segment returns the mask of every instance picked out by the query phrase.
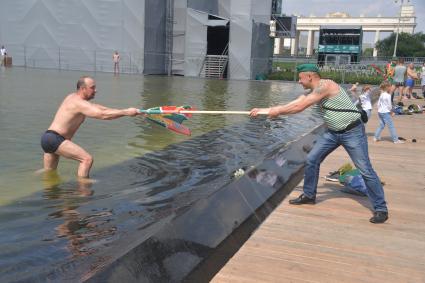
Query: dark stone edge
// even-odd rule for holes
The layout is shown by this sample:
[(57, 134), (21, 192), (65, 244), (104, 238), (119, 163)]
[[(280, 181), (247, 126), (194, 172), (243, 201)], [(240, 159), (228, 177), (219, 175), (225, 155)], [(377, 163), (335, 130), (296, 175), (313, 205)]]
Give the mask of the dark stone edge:
[[(268, 155), (260, 165), (246, 172), (244, 176), (225, 186), (207, 199), (198, 201), (183, 214), (175, 218), (161, 229), (154, 235), (118, 259), (91, 274), (87, 274), (81, 279), (85, 282), (144, 282), (208, 282), (226, 263), (239, 249), (254, 231), (303, 178), (304, 161), (314, 142), (316, 136), (324, 130), (322, 125), (309, 133)], [(271, 187), (260, 184), (249, 174), (254, 170), (277, 173), (279, 181), (277, 186)], [(237, 206), (238, 215), (228, 215), (223, 210), (227, 205)], [(276, 163), (276, 158), (287, 158), (290, 162), (288, 168), (279, 167)], [(175, 256), (173, 264), (165, 261)], [(244, 201), (232, 202), (236, 197)]]
[(237, 252), (261, 224), (299, 183), (303, 178), (304, 166), (293, 175), (290, 181), (285, 184), (282, 188), (273, 195), (235, 230), (210, 254), (209, 258), (197, 266), (183, 281), (186, 282), (209, 282), (226, 264)]

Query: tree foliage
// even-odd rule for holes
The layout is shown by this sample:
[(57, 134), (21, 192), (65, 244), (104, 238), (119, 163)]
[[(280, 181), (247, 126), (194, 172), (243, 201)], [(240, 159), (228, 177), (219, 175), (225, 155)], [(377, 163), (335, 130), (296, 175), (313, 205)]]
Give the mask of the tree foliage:
[[(425, 35), (421, 32), (412, 34), (401, 32), (399, 34), (396, 53), (397, 57), (425, 57)], [(396, 34), (392, 33), (389, 37), (379, 41), (375, 44), (378, 51), (379, 56), (393, 56)]]
[(374, 56), (373, 55), (373, 48), (365, 48), (362, 55), (368, 57)]

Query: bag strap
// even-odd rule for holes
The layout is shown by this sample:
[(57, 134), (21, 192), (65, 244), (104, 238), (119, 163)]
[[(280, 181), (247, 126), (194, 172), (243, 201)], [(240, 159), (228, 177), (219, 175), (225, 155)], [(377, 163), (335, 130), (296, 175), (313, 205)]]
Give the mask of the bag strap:
[(358, 110), (346, 109), (340, 109), (330, 108), (322, 105), (321, 107), (324, 109), (338, 112), (350, 112), (357, 113), (361, 114), (362, 112)]

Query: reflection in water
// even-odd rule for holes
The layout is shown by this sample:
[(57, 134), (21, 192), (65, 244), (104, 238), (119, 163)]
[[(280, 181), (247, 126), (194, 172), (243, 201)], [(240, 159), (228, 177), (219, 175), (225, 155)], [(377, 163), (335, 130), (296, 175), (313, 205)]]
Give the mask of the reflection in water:
[(249, 177), (256, 180), (257, 183), (262, 184), (269, 187), (273, 187), (277, 189), (281, 187), (284, 184), (279, 180), (279, 176), (276, 173), (272, 172), (268, 172), (265, 170), (252, 169), (248, 174)]
[[(205, 80), (204, 93), (201, 97), (201, 104), (197, 107), (202, 107), (202, 109), (215, 110), (222, 110), (226, 109), (228, 96), (227, 95), (227, 84), (222, 81), (210, 80)], [(214, 122), (219, 124), (224, 125), (226, 120), (226, 115), (219, 115), (215, 117)]]
[(54, 188), (63, 183), (63, 180), (57, 172), (56, 170), (47, 170), (47, 171), (43, 169), (42, 175), (42, 179), (44, 187), (45, 188)]
[(43, 196), (45, 200), (55, 200), (49, 207), (55, 210), (47, 215), (51, 219), (62, 219), (63, 223), (59, 224), (55, 229), (57, 238), (61, 238), (65, 237), (68, 241), (67, 246), (73, 256), (78, 256), (87, 255), (95, 251), (87, 244), (93, 241), (106, 238), (111, 236), (116, 232), (116, 227), (104, 227), (104, 224), (108, 222), (107, 220), (102, 220), (102, 218), (106, 218), (111, 215), (111, 211), (103, 211), (91, 214), (90, 216), (84, 217), (77, 211), (78, 207), (86, 203), (95, 192), (92, 190), (93, 182), (89, 180), (80, 179), (75, 182), (71, 182), (66, 184), (62, 184), (62, 179), (55, 170), (44, 172), (42, 180), (43, 180), (44, 190)]
[(74, 188), (61, 189), (61, 184), (63, 183), (62, 179), (56, 170), (51, 170), (43, 172), (42, 177), (46, 199), (55, 199), (63, 197), (64, 195), (69, 196), (76, 196), (85, 197), (93, 195), (93, 191), (90, 188), (94, 182), (90, 179), (84, 180), (86, 179), (78, 179), (77, 184)]

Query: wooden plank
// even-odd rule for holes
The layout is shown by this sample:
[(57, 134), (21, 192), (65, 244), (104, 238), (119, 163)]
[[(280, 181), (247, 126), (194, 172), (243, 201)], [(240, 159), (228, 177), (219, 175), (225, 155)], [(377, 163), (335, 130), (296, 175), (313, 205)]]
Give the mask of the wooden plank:
[[(389, 208), (390, 219), (384, 224), (376, 225), (368, 222), (371, 215), (371, 205), (367, 198), (342, 193), (340, 184), (326, 181), (322, 177), (319, 181), (316, 205), (290, 206), (287, 200), (298, 196), (302, 190), (302, 183), (276, 209), (244, 245), (214, 278), (213, 282), (425, 282), (425, 171), (425, 115), (419, 114), (393, 117), (398, 134), (409, 141), (405, 144), (394, 144), (388, 139), (389, 134), (386, 128), (383, 133), (384, 140), (376, 143), (371, 140), (378, 123), (376, 110), (367, 126), (370, 154), (373, 166), (380, 177), (385, 183), (384, 187)], [(343, 149), (338, 149), (327, 158), (322, 165), (320, 175), (325, 176), (327, 172), (335, 170), (350, 159)], [(417, 143), (410, 142), (414, 137)], [(419, 103), (415, 100), (410, 103)]]

